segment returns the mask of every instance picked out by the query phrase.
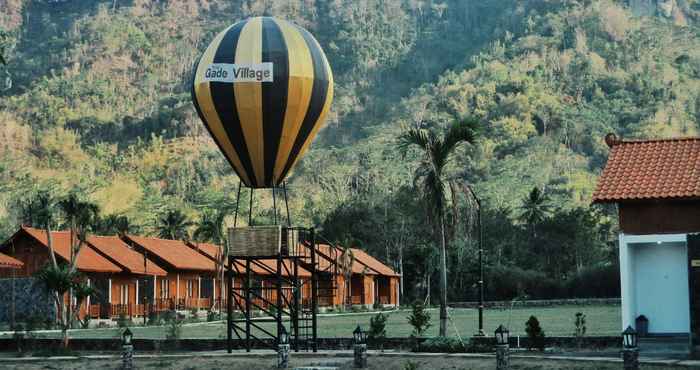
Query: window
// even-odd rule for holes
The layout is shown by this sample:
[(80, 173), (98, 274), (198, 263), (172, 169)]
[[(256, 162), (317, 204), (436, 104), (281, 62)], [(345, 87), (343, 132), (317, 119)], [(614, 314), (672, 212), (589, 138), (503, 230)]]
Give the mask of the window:
[(192, 298), (193, 297), (194, 287), (194, 281), (192, 280), (187, 280), (187, 290), (186, 297)]
[(160, 297), (163, 298), (169, 298), (169, 282), (167, 279), (164, 279), (160, 280), (160, 282), (161, 287), (160, 288)]
[(129, 302), (129, 288), (128, 284), (122, 284), (120, 288), (120, 304), (128, 304)]

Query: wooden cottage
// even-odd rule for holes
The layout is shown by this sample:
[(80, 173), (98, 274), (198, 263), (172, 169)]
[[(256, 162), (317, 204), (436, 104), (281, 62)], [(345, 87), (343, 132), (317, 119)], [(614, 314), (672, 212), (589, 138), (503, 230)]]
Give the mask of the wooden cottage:
[(638, 330), (648, 332), (647, 337), (662, 336), (666, 342), (675, 337), (679, 343), (690, 343), (694, 353), (700, 353), (700, 143), (700, 138), (622, 141), (611, 134), (605, 138), (611, 152), (592, 199), (596, 203), (617, 204), (620, 225), (619, 243), (622, 307), (622, 327), (637, 326)]

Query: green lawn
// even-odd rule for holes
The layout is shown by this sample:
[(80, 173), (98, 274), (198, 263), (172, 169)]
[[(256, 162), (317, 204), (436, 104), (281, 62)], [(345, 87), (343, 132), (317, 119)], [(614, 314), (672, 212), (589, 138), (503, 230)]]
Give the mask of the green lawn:
[[(593, 305), (520, 308), (514, 308), (509, 323), (509, 310), (486, 309), (484, 317), (486, 334), (491, 335), (498, 325), (503, 324), (510, 328), (512, 335), (524, 335), (525, 323), (531, 314), (537, 316), (546, 335), (553, 336), (561, 336), (572, 335), (574, 328), (574, 316), (576, 312), (584, 312), (587, 317), (587, 335), (619, 335), (621, 328), (620, 309), (619, 305)], [(359, 324), (368, 329), (371, 313), (324, 316), (318, 318), (319, 337), (350, 337), (353, 329)], [(450, 309), (449, 335), (467, 337), (477, 332), (478, 311), (474, 309)], [(220, 322), (189, 324), (182, 328), (182, 338), (225, 338), (224, 324)], [(410, 312), (406, 310), (395, 312), (386, 312), (389, 316), (387, 323), (387, 336), (392, 337), (404, 337), (410, 335), (412, 330), (406, 319)], [(104, 338), (119, 337), (120, 329), (95, 329), (75, 330), (71, 332), (71, 338)], [(135, 338), (158, 339), (165, 339), (166, 327), (132, 327)], [(428, 332), (429, 337), (437, 335), (439, 314), (437, 309), (430, 309), (432, 325)], [(56, 337), (60, 334), (50, 333), (39, 335)], [(263, 326), (272, 330), (274, 325), (267, 323)]]

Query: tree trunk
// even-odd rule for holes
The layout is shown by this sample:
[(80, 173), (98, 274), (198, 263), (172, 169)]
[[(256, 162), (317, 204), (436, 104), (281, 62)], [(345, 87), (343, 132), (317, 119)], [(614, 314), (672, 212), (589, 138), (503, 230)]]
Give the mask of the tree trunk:
[(50, 228), (50, 225), (48, 221), (45, 225), (45, 228), (47, 236), (47, 241), (50, 253), (50, 258), (53, 267), (57, 267), (57, 263), (54, 251), (53, 244), (53, 240)]
[(444, 217), (442, 214), (440, 218), (441, 230), (441, 238), (440, 261), (440, 322), (439, 335), (444, 337), (447, 333), (447, 285), (446, 268), (447, 270), (446, 261), (446, 241)]

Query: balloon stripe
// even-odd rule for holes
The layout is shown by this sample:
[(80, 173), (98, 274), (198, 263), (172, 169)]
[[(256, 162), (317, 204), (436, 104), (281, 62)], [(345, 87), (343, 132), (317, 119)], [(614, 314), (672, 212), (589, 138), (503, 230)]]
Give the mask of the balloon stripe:
[(236, 151), (234, 146), (220, 119), (215, 107), (210, 87), (211, 82), (202, 82), (202, 78), (209, 64), (213, 61), (216, 50), (221, 41), (228, 32), (233, 26), (223, 31), (217, 35), (207, 49), (195, 68), (195, 74), (192, 87), (193, 100), (198, 113), (200, 117), (204, 122), (208, 122), (206, 126), (212, 137), (235, 171), (245, 184), (250, 182), (250, 181)]
[(302, 35), (295, 26), (285, 21), (277, 21), (287, 44), (290, 66), (287, 105), (279, 147), (275, 161), (273, 183), (278, 184), (283, 180), (281, 174), (288, 159), (293, 145), (309, 106), (313, 84), (314, 76), (311, 54)]
[[(247, 149), (247, 144), (242, 133), (240, 119), (236, 105), (232, 103), (236, 100), (231, 83), (221, 82), (210, 82), (211, 88), (211, 93), (216, 111), (218, 112), (218, 117), (221, 121), (233, 148), (237, 149), (236, 151), (247, 177), (247, 181), (243, 181), (248, 185), (255, 181), (252, 168), (252, 162)], [(218, 43), (215, 55), (213, 59), (213, 63), (232, 63), (234, 55), (242, 29), (244, 28), (248, 21), (244, 21), (236, 24), (226, 34), (222, 40)]]
[[(239, 116), (242, 131), (252, 163), (253, 171), (249, 174), (253, 181), (252, 186), (258, 188), (264, 186), (264, 140), (262, 122), (262, 90), (260, 82), (234, 82), (233, 87), (235, 98), (235, 102)], [(262, 54), (262, 18), (252, 18), (245, 26), (241, 32), (238, 43), (245, 46), (235, 48), (235, 64), (261, 64)]]
[(287, 161), (281, 178), (285, 178), (287, 174), (292, 167), (303, 148), (306, 141), (311, 135), (315, 125), (319, 122), (319, 119), (327, 102), (329, 87), (329, 74), (323, 53), (311, 34), (305, 30), (297, 27), (301, 33), (311, 53), (315, 77), (312, 90), (311, 100), (309, 104), (309, 108), (306, 114)]
[(273, 186), (273, 171), (280, 140), (282, 135), (285, 113), (287, 106), (287, 98), (289, 83), (289, 64), (287, 46), (281, 31), (277, 24), (272, 18), (264, 17), (262, 21), (262, 63), (273, 62), (273, 82), (261, 82), (263, 103), (262, 109), (264, 140), (264, 166), (265, 170), (264, 187)]
[(298, 154), (289, 168), (293, 168), (296, 164), (305, 154), (309, 147), (311, 143), (322, 126), (330, 109), (333, 97), (333, 83), (332, 74), (330, 68), (326, 59), (324, 58), (329, 78), (328, 87), (328, 93), (325, 100), (322, 111), (313, 127), (312, 132), (308, 136)]

